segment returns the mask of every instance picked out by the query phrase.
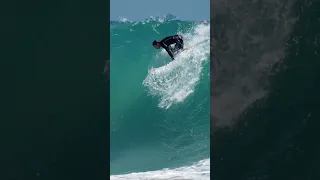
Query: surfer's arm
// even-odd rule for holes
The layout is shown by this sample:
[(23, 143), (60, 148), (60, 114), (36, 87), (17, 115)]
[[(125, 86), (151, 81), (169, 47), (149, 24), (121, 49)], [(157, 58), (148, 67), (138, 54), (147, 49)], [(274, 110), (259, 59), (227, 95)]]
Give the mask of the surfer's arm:
[(164, 48), (172, 59), (173, 61), (174, 59), (174, 57), (172, 53), (169, 49), (170, 48), (166, 47)]
[(174, 59), (174, 57), (171, 51), (170, 52), (169, 46), (165, 45), (167, 44), (161, 43), (162, 48), (164, 48), (172, 59), (173, 61)]

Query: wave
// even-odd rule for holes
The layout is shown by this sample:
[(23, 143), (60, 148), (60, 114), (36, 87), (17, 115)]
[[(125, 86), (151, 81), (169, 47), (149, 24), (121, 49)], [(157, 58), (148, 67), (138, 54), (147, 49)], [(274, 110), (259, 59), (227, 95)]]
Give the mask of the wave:
[[(165, 173), (174, 177), (174, 172), (186, 172), (178, 177), (186, 179), (197, 176), (201, 179), (209, 179), (208, 171), (201, 164), (205, 158), (209, 163), (210, 114), (209, 110), (210, 100), (209, 96), (210, 90), (210, 67), (209, 52), (210, 26), (197, 22), (188, 22), (170, 18), (163, 20), (152, 18), (139, 22), (133, 22), (126, 20), (111, 23), (110, 95), (110, 164), (111, 178), (132, 178), (136, 177), (147, 178), (158, 173)], [(185, 46), (190, 48), (179, 54), (174, 62), (164, 51), (154, 49), (151, 42), (155, 39), (159, 40), (174, 34), (184, 35)], [(190, 168), (194, 168), (194, 173), (189, 174)]]
[[(175, 59), (175, 60), (162, 67), (154, 68), (149, 69), (148, 75), (143, 82), (143, 85), (147, 87), (151, 95), (155, 96), (159, 96), (161, 99), (159, 105), (159, 107), (168, 109), (172, 104), (176, 103), (180, 103), (184, 101), (188, 96), (194, 92), (194, 89), (200, 79), (202, 70), (205, 65), (209, 63), (210, 43), (210, 29), (209, 25), (204, 25), (200, 24), (194, 28), (192, 32), (184, 33), (186, 34), (181, 33), (187, 43), (185, 45), (188, 49), (180, 53)], [(162, 58), (166, 53), (164, 49), (157, 57), (158, 60)]]
[(133, 173), (121, 175), (116, 175), (110, 176), (110, 180), (138, 180), (136, 179), (143, 180), (165, 180), (169, 179), (174, 180), (209, 180), (210, 178), (210, 159), (206, 159), (198, 162), (191, 166), (187, 166), (173, 169), (164, 169), (156, 171), (143, 172)]

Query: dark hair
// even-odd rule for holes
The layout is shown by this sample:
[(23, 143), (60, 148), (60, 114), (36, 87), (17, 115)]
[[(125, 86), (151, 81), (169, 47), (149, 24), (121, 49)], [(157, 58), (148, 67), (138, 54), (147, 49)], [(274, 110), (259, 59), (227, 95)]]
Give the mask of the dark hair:
[(154, 46), (158, 43), (157, 40), (154, 40), (152, 44)]

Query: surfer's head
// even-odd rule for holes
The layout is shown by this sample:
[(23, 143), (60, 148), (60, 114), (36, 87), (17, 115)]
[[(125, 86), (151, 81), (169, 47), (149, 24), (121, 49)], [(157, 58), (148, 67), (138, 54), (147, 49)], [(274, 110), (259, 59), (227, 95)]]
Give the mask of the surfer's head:
[(154, 40), (152, 44), (156, 49), (159, 49), (161, 46), (159, 42), (156, 41), (158, 40)]

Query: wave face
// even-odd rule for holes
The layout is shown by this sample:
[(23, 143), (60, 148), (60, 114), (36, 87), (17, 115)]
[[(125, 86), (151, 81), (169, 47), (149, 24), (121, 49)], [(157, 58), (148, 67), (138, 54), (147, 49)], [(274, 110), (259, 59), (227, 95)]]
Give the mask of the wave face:
[[(111, 179), (189, 179), (209, 179), (210, 125), (210, 61), (209, 57), (210, 49), (210, 26), (196, 22), (188, 22), (177, 20), (173, 18), (165, 19), (150, 18), (142, 22), (131, 22), (123, 17), (122, 21), (111, 23), (111, 49), (110, 72), (111, 107), (110, 138), (110, 157)], [(163, 49), (157, 50), (153, 48), (151, 41), (175, 34), (180, 34), (184, 37), (185, 47), (190, 48), (179, 54), (173, 62)]]

